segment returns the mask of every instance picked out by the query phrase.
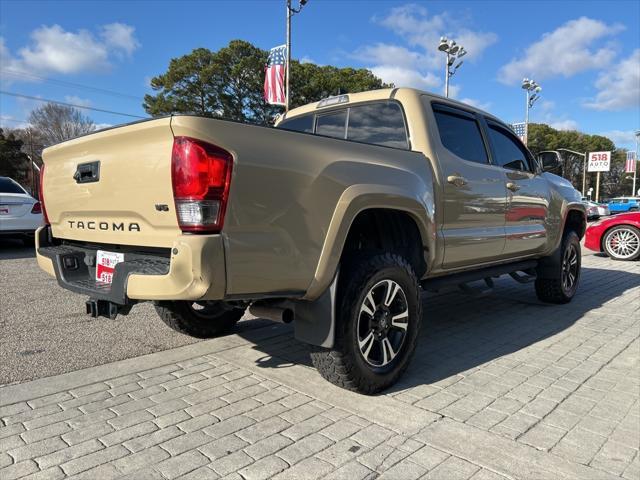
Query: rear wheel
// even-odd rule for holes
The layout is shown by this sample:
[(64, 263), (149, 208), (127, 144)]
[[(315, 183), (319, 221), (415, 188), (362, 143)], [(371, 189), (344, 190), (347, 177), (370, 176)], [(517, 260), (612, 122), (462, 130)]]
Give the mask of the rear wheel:
[[(577, 290), (581, 271), (581, 255), (580, 242), (577, 234), (573, 231), (568, 231), (564, 234), (558, 257), (552, 258), (547, 258), (543, 259), (547, 266), (545, 275), (536, 279), (535, 284), (536, 294), (541, 301), (549, 303), (562, 304), (570, 302)], [(550, 268), (547, 264), (551, 264)]]
[(606, 233), (603, 240), (603, 246), (605, 251), (609, 257), (615, 260), (634, 260), (640, 257), (640, 230), (630, 225), (621, 225), (613, 228)]
[(343, 265), (339, 284), (335, 340), (334, 348), (312, 347), (311, 359), (314, 365), (325, 379), (343, 388), (367, 394), (379, 392), (395, 383), (407, 367), (414, 352), (421, 321), (421, 306), (419, 286), (415, 273), (406, 259), (394, 254), (379, 254)]
[(165, 324), (179, 332), (197, 338), (211, 338), (228, 332), (244, 315), (245, 309), (220, 301), (203, 301), (199, 302), (187, 301), (160, 301), (154, 303), (156, 311)]

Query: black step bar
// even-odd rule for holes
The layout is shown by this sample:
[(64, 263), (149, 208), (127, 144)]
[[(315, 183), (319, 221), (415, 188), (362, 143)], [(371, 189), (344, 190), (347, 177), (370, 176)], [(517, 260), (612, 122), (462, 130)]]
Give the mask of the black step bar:
[(538, 260), (527, 260), (519, 262), (497, 265), (475, 270), (461, 272), (438, 277), (430, 278), (422, 281), (421, 285), (425, 290), (436, 291), (448, 286), (455, 285), (465, 285), (470, 282), (487, 279), (490, 279), (485, 281), (490, 289), (493, 285), (491, 279), (506, 274), (511, 274), (517, 272), (525, 272), (527, 276), (523, 277), (519, 276), (513, 278), (520, 282), (526, 278), (527, 282), (535, 279), (535, 269), (538, 264)]

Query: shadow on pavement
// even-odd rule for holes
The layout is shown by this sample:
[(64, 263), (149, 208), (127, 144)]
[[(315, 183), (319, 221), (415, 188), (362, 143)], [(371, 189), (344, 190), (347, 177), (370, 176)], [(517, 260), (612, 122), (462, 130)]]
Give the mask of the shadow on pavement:
[[(572, 303), (565, 305), (550, 305), (539, 302), (535, 295), (533, 284), (520, 285), (504, 276), (496, 281), (496, 287), (493, 293), (484, 297), (476, 298), (456, 290), (445, 293), (426, 293), (423, 297), (423, 322), (416, 352), (407, 372), (395, 386), (384, 393), (390, 393), (420, 385), (434, 383), (522, 349), (565, 330), (592, 310), (619, 296), (626, 290), (638, 285), (639, 279), (637, 274), (609, 269), (583, 267), (580, 290)], [(291, 325), (273, 326), (274, 337), (253, 340), (257, 343), (253, 348), (266, 354), (257, 364), (263, 368), (285, 368), (294, 364), (311, 365), (308, 346), (295, 340)], [(252, 340), (250, 332), (246, 337)]]
[(35, 247), (31, 245), (25, 245), (20, 239), (6, 239), (0, 238), (0, 260), (8, 259), (12, 259), (35, 258)]

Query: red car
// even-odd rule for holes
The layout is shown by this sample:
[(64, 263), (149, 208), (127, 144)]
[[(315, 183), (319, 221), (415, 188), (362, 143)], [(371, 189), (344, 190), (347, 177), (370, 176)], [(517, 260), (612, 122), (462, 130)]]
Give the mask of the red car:
[(599, 252), (604, 252), (611, 258), (617, 260), (633, 260), (640, 257), (640, 212), (619, 214), (601, 221), (590, 224), (586, 231), (585, 240), (585, 248)]

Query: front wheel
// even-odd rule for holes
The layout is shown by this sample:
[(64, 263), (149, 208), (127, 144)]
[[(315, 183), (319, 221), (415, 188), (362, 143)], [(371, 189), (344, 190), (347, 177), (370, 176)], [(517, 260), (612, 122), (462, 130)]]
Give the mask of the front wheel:
[(311, 358), (314, 365), (325, 379), (343, 388), (367, 394), (379, 392), (395, 383), (407, 367), (415, 350), (421, 319), (421, 307), (420, 292), (416, 275), (407, 260), (395, 254), (382, 254), (366, 257), (343, 265), (339, 285), (336, 318), (335, 342), (333, 348), (312, 347)]
[(245, 309), (220, 301), (159, 301), (154, 303), (156, 311), (165, 324), (177, 332), (198, 338), (211, 338), (228, 332), (243, 316)]
[(562, 304), (570, 302), (576, 293), (579, 282), (581, 270), (581, 253), (580, 242), (577, 234), (573, 231), (569, 231), (564, 234), (560, 248), (559, 257), (552, 259), (543, 259), (552, 264), (552, 266), (544, 276), (536, 279), (535, 284), (536, 294), (541, 301), (549, 303)]
[(609, 257), (615, 260), (634, 260), (640, 257), (640, 230), (630, 225), (621, 225), (613, 228), (606, 233), (603, 240), (603, 246), (606, 253)]

